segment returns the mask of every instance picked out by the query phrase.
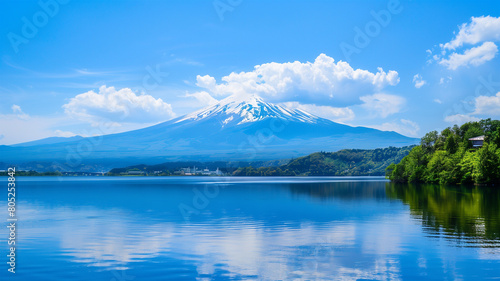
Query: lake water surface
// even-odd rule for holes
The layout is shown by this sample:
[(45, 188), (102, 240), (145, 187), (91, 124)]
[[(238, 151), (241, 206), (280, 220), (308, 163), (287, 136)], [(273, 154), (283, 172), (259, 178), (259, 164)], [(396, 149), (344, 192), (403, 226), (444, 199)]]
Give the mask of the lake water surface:
[[(250, 178), (178, 177), (17, 177), (18, 242), (16, 274), (7, 273), (7, 228), (1, 227), (2, 269), (0, 280), (100, 280), (113, 281), (136, 280), (418, 280), (479, 280), (500, 278), (500, 190), (491, 188), (442, 187), (426, 185), (394, 185), (381, 178), (366, 177)], [(7, 225), (7, 179), (0, 206)]]

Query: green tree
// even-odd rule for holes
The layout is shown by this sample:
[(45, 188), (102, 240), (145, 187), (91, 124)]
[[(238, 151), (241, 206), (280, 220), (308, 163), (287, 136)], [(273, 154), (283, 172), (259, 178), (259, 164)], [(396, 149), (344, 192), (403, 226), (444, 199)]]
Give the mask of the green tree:
[(427, 182), (434, 182), (439, 183), (441, 179), (449, 168), (449, 162), (447, 158), (449, 154), (445, 151), (439, 150), (441, 151), (436, 151), (432, 156), (427, 166)]
[(427, 157), (424, 150), (421, 146), (418, 146), (413, 148), (407, 157), (407, 161), (406, 161), (404, 169), (404, 175), (408, 182), (418, 182), (425, 178), (426, 173)]
[(459, 145), (458, 144), (458, 140), (455, 134), (451, 133), (451, 134), (447, 136), (444, 147), (447, 152), (451, 154), (452, 154), (456, 153)]
[(491, 144), (485, 143), (483, 147), (477, 151), (477, 159), (474, 163), (473, 178), (476, 183), (500, 183), (500, 154), (497, 148), (496, 144)]
[(459, 162), (459, 167), (461, 172), (461, 176), (460, 183), (466, 184), (470, 183), (469, 184), (474, 182), (473, 176), (474, 172), (474, 168), (479, 164), (475, 163), (478, 162), (478, 154), (470, 151), (467, 151), (462, 158), (460, 164)]
[(427, 151), (433, 151), (434, 144), (437, 142), (439, 136), (437, 131), (432, 131), (428, 133), (421, 139), (421, 146)]

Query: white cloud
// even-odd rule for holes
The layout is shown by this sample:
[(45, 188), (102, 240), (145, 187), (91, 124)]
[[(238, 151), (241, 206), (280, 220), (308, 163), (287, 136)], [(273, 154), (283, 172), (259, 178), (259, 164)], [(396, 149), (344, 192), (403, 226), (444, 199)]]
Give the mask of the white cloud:
[(186, 93), (185, 97), (190, 97), (194, 98), (199, 102), (201, 106), (209, 106), (214, 104), (218, 102), (218, 100), (212, 97), (209, 93), (205, 91), (200, 91), (202, 92), (197, 92), (190, 94), (191, 93)]
[(22, 119), (14, 114), (0, 114), (0, 135), (5, 135), (0, 140), (0, 145), (8, 145), (26, 142), (51, 137), (69, 137), (78, 135), (86, 137), (117, 133), (139, 129), (151, 125), (155, 123), (121, 123), (106, 121), (95, 124), (91, 124), (70, 118), (64, 115), (50, 116), (32, 116), (28, 119)]
[(415, 83), (415, 86), (417, 89), (420, 88), (426, 84), (426, 83), (425, 79), (424, 81), (421, 75), (419, 74), (415, 74), (413, 78), (413, 82)]
[(491, 60), (495, 57), (498, 52), (498, 47), (492, 42), (485, 42), (480, 46), (471, 48), (467, 50), (462, 54), (454, 53), (451, 54), (448, 59), (442, 59), (439, 63), (445, 66), (451, 70), (456, 70), (458, 67), (470, 65), (477, 66)]
[(468, 122), (481, 120), (476, 116), (481, 115), (487, 117), (500, 117), (500, 91), (496, 95), (492, 96), (477, 96), (474, 101), (475, 107), (474, 112), (466, 114), (460, 114), (450, 115), (445, 117), (444, 121), (455, 124), (462, 124)]
[(11, 108), (13, 112), (16, 116), (18, 118), (23, 120), (27, 120), (31, 117), (28, 114), (24, 113), (19, 105), (14, 104)]
[(55, 136), (70, 136), (69, 133), (76, 135), (69, 132), (65, 132), (55, 129), (60, 126), (71, 126), (73, 121), (63, 116), (31, 116), (25, 113), (20, 106), (15, 104), (11, 106), (12, 113), (6, 114), (0, 114), (0, 145), (9, 145), (27, 142)]
[(137, 95), (129, 89), (116, 90), (112, 87), (107, 88), (103, 85), (97, 94), (92, 91), (80, 94), (71, 99), (63, 107), (66, 114), (57, 114), (49, 116), (30, 116), (22, 110), (21, 106), (15, 104), (11, 106), (12, 113), (0, 114), (0, 136), (0, 144), (9, 145), (56, 136), (63, 137), (69, 137), (77, 135), (86, 136), (93, 136), (134, 130), (155, 124), (160, 121), (172, 118), (173, 114), (171, 106), (160, 99), (156, 99), (148, 95)]
[(439, 45), (444, 49), (453, 50), (466, 44), (474, 45), (475, 44), (486, 41), (500, 41), (500, 17), (483, 16), (479, 17), (471, 17), (471, 23), (464, 23), (460, 26), (458, 34), (456, 35), (454, 39), (447, 43)]
[(392, 114), (398, 113), (402, 108), (406, 102), (406, 101), (403, 97), (381, 93), (377, 93), (377, 94), (365, 96), (360, 97), (360, 100), (364, 102), (361, 107), (367, 110), (376, 116), (380, 116), (380, 117), (384, 118)]
[[(434, 55), (433, 59), (451, 70), (455, 70), (461, 66), (478, 66), (493, 59), (498, 52), (497, 46), (494, 42), (500, 41), (500, 17), (482, 16), (480, 17), (472, 17), (470, 23), (463, 23), (459, 28), (458, 34), (449, 42), (439, 45), (441, 49), (441, 55)], [(477, 45), (470, 48), (464, 48), (465, 45)], [(464, 51), (455, 51), (461, 47)], [(451, 52), (448, 56), (446, 52)]]
[(22, 112), (21, 107), (15, 104), (13, 104), (11, 108), (14, 113)]
[(318, 116), (324, 118), (337, 122), (343, 123), (344, 122), (354, 120), (355, 116), (354, 112), (348, 107), (339, 107), (323, 106), (319, 106), (311, 104), (301, 104), (297, 102), (286, 102), (282, 103), (285, 107), (293, 109), (299, 109), (311, 113), (313, 113)]
[(21, 118), (16, 114), (5, 114), (0, 116), (0, 135), (5, 136), (0, 139), (0, 144), (7, 145), (15, 144), (54, 136), (54, 132), (53, 128), (54, 124), (65, 124), (67, 118), (42, 117), (36, 116), (31, 116), (28, 118)]
[(441, 77), (439, 83), (440, 84), (442, 84), (440, 85), (451, 82), (452, 81), (452, 77), (450, 76), (445, 77), (447, 78)]
[(415, 122), (405, 119), (400, 119), (400, 120), (392, 122), (388, 122), (384, 123), (381, 125), (370, 126), (366, 126), (366, 127), (370, 127), (376, 129), (386, 131), (393, 131), (403, 135), (413, 137), (417, 137), (420, 130), (420, 129), (419, 125)]
[(66, 114), (77, 119), (92, 122), (96, 122), (96, 120), (107, 120), (117, 122), (139, 123), (165, 121), (175, 116), (170, 104), (166, 103), (160, 98), (156, 99), (150, 95), (142, 94), (138, 95), (128, 88), (117, 90), (113, 87), (100, 86), (98, 93), (91, 91), (78, 95), (71, 99), (67, 104), (63, 105)]
[(454, 115), (446, 116), (444, 120), (447, 122), (454, 124), (458, 124), (459, 125), (463, 124), (467, 122), (475, 121), (479, 121), (480, 119), (473, 116), (462, 114), (458, 114)]
[(434, 99), (433, 101), (439, 104), (442, 104), (442, 101), (439, 99)]
[(298, 61), (285, 63), (277, 63), (273, 62), (255, 66), (253, 71), (248, 72), (232, 73), (223, 77), (221, 83), (217, 83), (216, 79), (208, 75), (202, 76), (197, 76), (197, 86), (206, 89), (216, 96), (224, 96), (232, 94), (240, 95), (247, 94), (257, 94), (270, 101), (275, 102), (298, 101), (302, 103), (324, 105), (335, 102), (338, 107), (339, 102), (350, 104), (358, 102), (359, 96), (378, 91), (389, 85), (393, 86), (399, 83), (398, 73), (394, 71), (385, 72), (380, 67), (376, 73), (360, 69), (354, 69), (346, 62), (341, 61), (335, 62), (333, 58), (321, 53), (313, 62), (307, 62), (303, 63)]
[(56, 136), (61, 137), (72, 137), (78, 135), (70, 131), (65, 131), (57, 130), (54, 132)]
[(385, 118), (390, 115), (401, 111), (406, 101), (402, 96), (380, 93), (387, 87), (398, 85), (400, 79), (398, 73), (392, 70), (387, 72), (380, 68), (375, 72), (351, 67), (349, 63), (335, 60), (325, 54), (321, 54), (312, 62), (302, 62), (298, 61), (283, 63), (272, 62), (255, 66), (253, 71), (234, 73), (224, 76), (219, 80), (209, 75), (198, 75), (196, 85), (205, 90), (204, 94), (195, 93), (186, 95), (200, 99), (205, 97), (224, 97), (230, 95), (251, 95), (255, 94), (262, 97), (266, 102), (280, 103), (287, 107), (300, 109), (336, 122), (345, 123), (354, 120), (358, 115), (365, 116), (367, 110), (370, 118), (380, 117)]
[(476, 109), (475, 110), (473, 114), (479, 115), (500, 116), (500, 92), (499, 92), (494, 96), (480, 96), (476, 97), (475, 102)]

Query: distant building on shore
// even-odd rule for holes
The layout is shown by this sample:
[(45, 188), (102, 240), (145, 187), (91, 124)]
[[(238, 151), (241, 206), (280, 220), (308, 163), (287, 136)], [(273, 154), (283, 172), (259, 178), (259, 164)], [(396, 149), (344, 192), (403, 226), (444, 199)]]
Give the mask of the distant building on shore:
[(217, 168), (216, 170), (212, 171), (207, 168), (203, 169), (199, 169), (195, 167), (192, 168), (188, 167), (186, 168), (182, 168), (178, 171), (175, 171), (174, 174), (179, 175), (192, 176), (197, 175), (216, 176), (221, 176), (224, 174)]

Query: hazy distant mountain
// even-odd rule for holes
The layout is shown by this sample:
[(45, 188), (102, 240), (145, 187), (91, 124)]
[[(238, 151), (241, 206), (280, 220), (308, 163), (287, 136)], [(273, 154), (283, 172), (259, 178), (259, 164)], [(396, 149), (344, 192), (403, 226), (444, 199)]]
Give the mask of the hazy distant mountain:
[(43, 139), (12, 145), (12, 146), (17, 147), (22, 147), (40, 145), (48, 144), (52, 144), (68, 142), (84, 139), (82, 138), (84, 137), (76, 135), (78, 136), (68, 137), (51, 137)]
[(123, 166), (129, 164), (150, 163), (161, 163), (166, 161), (183, 160), (209, 161), (220, 160), (239, 160), (246, 161), (291, 158), (319, 151), (335, 151), (345, 148), (354, 148), (367, 149), (392, 146), (403, 146), (416, 144), (418, 139), (406, 137), (394, 132), (388, 132), (362, 127), (353, 127), (337, 123), (300, 110), (293, 110), (277, 105), (265, 102), (258, 96), (239, 97), (231, 96), (211, 106), (166, 122), (142, 129), (116, 134), (53, 143), (41, 141), (25, 143), (21, 146), (0, 146), (3, 162), (16, 163), (31, 161), (44, 161), (66, 163), (71, 169), (78, 170), (81, 164), (98, 163), (104, 167)]

